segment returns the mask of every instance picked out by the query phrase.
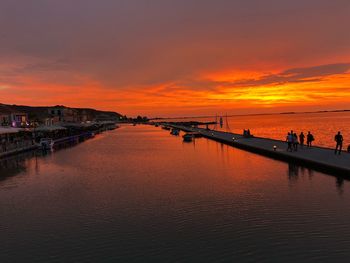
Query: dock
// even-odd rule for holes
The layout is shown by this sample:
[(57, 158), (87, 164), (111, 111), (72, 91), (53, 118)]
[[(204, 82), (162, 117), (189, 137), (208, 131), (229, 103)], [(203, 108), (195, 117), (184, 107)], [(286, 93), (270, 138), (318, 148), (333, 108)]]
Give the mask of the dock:
[(25, 152), (35, 150), (39, 148), (38, 145), (34, 144), (35, 145), (23, 146), (25, 147), (20, 147), (6, 151), (7, 152), (0, 152), (0, 159), (6, 157), (14, 155)]
[(291, 152), (287, 151), (287, 143), (284, 141), (258, 137), (245, 137), (242, 135), (233, 133), (197, 128), (186, 126), (172, 125), (173, 127), (186, 132), (199, 132), (203, 137), (223, 143), (245, 150), (269, 157), (280, 160), (290, 162), (314, 169), (321, 172), (337, 175), (345, 176), (350, 178), (350, 154), (344, 151), (339, 155), (334, 155), (334, 149), (315, 146), (307, 147), (305, 144), (303, 148), (298, 145), (298, 151)]

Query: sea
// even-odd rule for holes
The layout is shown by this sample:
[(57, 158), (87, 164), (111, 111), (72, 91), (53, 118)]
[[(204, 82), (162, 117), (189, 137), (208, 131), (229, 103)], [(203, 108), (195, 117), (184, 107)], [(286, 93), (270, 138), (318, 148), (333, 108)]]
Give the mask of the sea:
[[(0, 160), (0, 262), (7, 262), (330, 262), (348, 262), (350, 258), (350, 183), (348, 179), (335, 175), (324, 174), (305, 167), (248, 152), (204, 138), (198, 138), (189, 143), (183, 142), (181, 136), (170, 135), (168, 131), (149, 125), (122, 125), (119, 129), (108, 131), (73, 147), (64, 148), (51, 153), (31, 152)], [(292, 129), (299, 131), (311, 130), (319, 144), (331, 147), (333, 134), (340, 129), (344, 134), (344, 138), (349, 142), (349, 113), (259, 116), (229, 118), (229, 128), (237, 132), (248, 127), (254, 134), (264, 137), (284, 138), (285, 133)]]

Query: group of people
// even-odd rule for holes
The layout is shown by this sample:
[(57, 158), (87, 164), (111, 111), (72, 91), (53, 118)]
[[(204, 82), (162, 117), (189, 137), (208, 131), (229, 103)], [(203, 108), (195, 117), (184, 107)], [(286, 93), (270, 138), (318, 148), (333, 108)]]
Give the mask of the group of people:
[(306, 136), (305, 136), (303, 132), (301, 132), (298, 136), (292, 129), (291, 132), (288, 132), (286, 139), (288, 147), (287, 146), (287, 151), (297, 151), (298, 149), (298, 147), (299, 143), (302, 148), (304, 146), (305, 138), (306, 137), (306, 141), (307, 147), (311, 147), (312, 145), (312, 143), (315, 139), (313, 135), (310, 131), (308, 132)]
[[(298, 147), (299, 143), (302, 148), (304, 146), (305, 138), (306, 138), (306, 143), (307, 147), (311, 147), (312, 143), (315, 139), (313, 135), (310, 131), (308, 132), (306, 136), (305, 136), (303, 132), (301, 132), (298, 136), (292, 129), (290, 133), (289, 131), (286, 139), (288, 147), (287, 146), (287, 151), (298, 151)], [(336, 142), (335, 153), (340, 155), (343, 147), (343, 137), (340, 131), (338, 131), (334, 138), (335, 142)], [(348, 152), (350, 152), (350, 144), (347, 149)]]
[(250, 131), (250, 129), (246, 130), (244, 128), (243, 132), (243, 136), (246, 137), (252, 137), (252, 135)]

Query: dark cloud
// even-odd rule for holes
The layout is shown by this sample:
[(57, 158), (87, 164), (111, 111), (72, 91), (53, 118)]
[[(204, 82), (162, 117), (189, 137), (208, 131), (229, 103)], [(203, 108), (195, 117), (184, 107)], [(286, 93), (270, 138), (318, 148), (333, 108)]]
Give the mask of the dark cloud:
[(226, 86), (256, 86), (278, 84), (294, 83), (311, 82), (321, 81), (324, 78), (333, 75), (342, 74), (347, 73), (350, 69), (350, 63), (341, 63), (337, 64), (332, 64), (316, 66), (312, 67), (296, 68), (286, 70), (278, 74), (273, 74), (264, 76), (258, 79), (248, 79), (232, 82), (222, 83)]
[[(350, 35), (346, 34), (350, 20), (350, 2), (346, 0), (311, 0), (307, 1), (255, 0), (203, 0), (199, 2), (195, 0), (132, 0), (103, 0), (99, 1), (91, 0), (1, 0), (0, 5), (0, 64), (5, 62), (4, 57), (19, 58), (39, 58), (44, 60), (35, 65), (29, 60), (25, 70), (33, 75), (40, 75), (46, 66), (48, 71), (66, 71), (73, 75), (84, 75), (111, 87), (127, 87), (137, 85), (156, 85), (166, 82), (181, 81), (186, 82), (199, 72), (226, 69), (248, 69), (253, 67), (262, 69), (261, 65), (291, 67), (297, 65), (320, 63), (320, 59), (350, 54)], [(66, 61), (66, 65), (55, 63), (61, 60)], [(286, 72), (286, 74), (294, 74), (299, 72)], [(278, 76), (284, 81), (284, 76)], [(260, 80), (270, 82), (270, 79)]]
[(308, 78), (316, 76), (326, 76), (330, 75), (346, 73), (350, 68), (350, 63), (340, 63), (336, 64), (331, 64), (312, 67), (304, 68), (296, 68), (287, 70), (281, 73), (280, 75), (288, 77), (289, 76), (291, 77), (296, 76), (299, 78)]
[(265, 75), (259, 78), (244, 79), (233, 81), (223, 81), (201, 80), (188, 79), (176, 82), (172, 85), (165, 88), (169, 90), (180, 89), (186, 89), (196, 91), (204, 90), (207, 91), (213, 91), (220, 93), (222, 87), (252, 87), (268, 85), (281, 85), (289, 83), (298, 83), (319, 82), (330, 76), (347, 73), (350, 69), (350, 63), (340, 63), (338, 64), (332, 64), (309, 67), (288, 69), (277, 74), (271, 74)]
[(71, 68), (70, 67), (69, 61), (68, 61), (62, 59), (48, 62), (32, 63), (27, 64), (22, 67), (17, 68), (13, 69), (13, 72), (17, 74), (28, 74), (40, 72), (53, 71), (57, 72), (58, 71), (67, 71)]

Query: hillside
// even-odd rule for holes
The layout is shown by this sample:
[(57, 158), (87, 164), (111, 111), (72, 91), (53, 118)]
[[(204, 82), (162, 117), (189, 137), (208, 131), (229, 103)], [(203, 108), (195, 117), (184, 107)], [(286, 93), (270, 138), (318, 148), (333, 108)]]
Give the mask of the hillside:
[(88, 115), (93, 119), (97, 118), (100, 116), (106, 116), (110, 118), (112, 118), (119, 119), (122, 115), (116, 112), (107, 111), (103, 111), (90, 108), (74, 108), (66, 107), (62, 105), (48, 106), (36, 106), (14, 105), (0, 104), (0, 114), (8, 114), (12, 112), (20, 112), (27, 113), (30, 119), (34, 118), (38, 118), (41, 119), (49, 116), (49, 108), (57, 107), (63, 107), (76, 110), (78, 114), (82, 114), (83, 112)]

